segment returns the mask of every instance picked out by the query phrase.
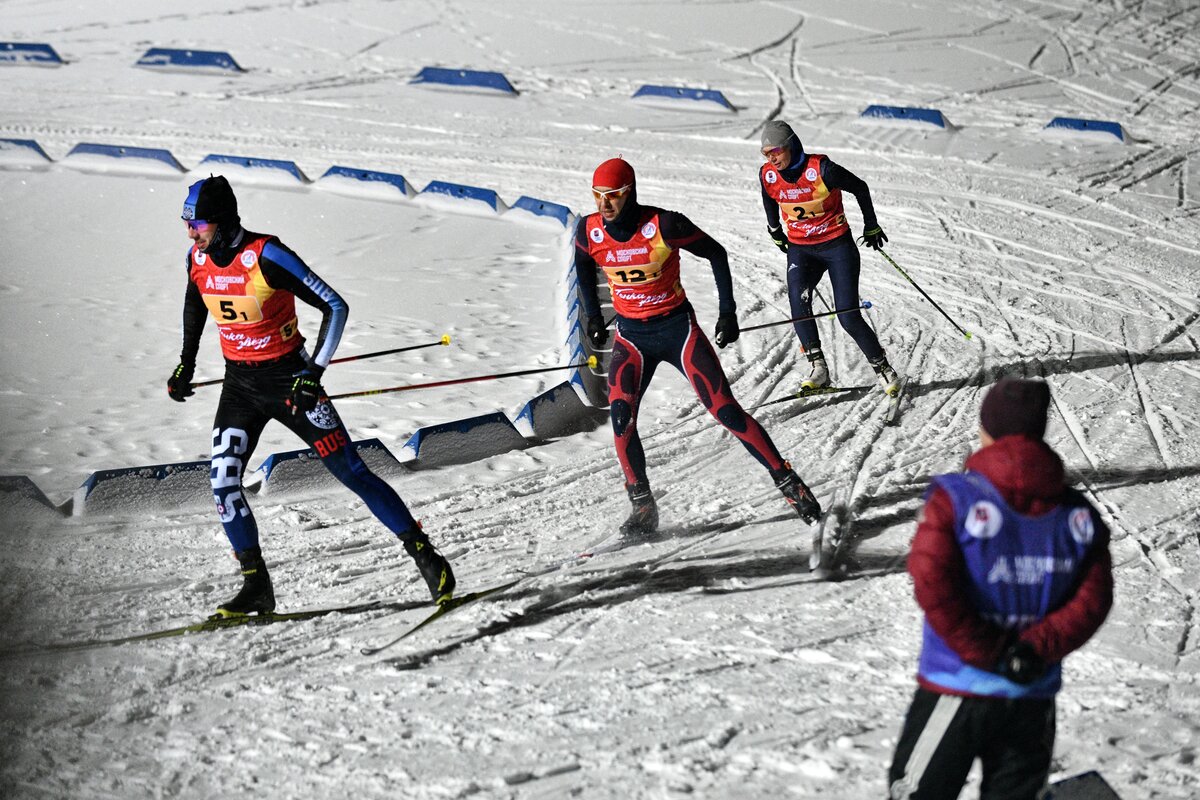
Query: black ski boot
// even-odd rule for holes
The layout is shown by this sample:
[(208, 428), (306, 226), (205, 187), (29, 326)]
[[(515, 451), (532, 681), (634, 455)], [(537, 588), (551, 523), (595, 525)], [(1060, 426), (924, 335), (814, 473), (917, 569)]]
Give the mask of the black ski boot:
[(785, 462), (783, 467), (778, 470), (772, 470), (770, 474), (776, 486), (788, 502), (805, 522), (811, 523), (817, 520), (822, 512), (820, 505), (811, 491), (792, 468), (789, 462)]
[(451, 599), (456, 585), (456, 581), (448, 560), (435, 549), (424, 532), (419, 530), (404, 534), (400, 537), (406, 551), (414, 560), (429, 589), (433, 602), (440, 605)]
[(227, 618), (245, 616), (251, 613), (267, 614), (274, 611), (276, 604), (271, 581), (260, 548), (255, 547), (237, 553), (244, 582), (242, 588), (234, 598), (219, 606), (214, 616)]
[(625, 535), (632, 535), (645, 536), (653, 533), (657, 530), (659, 519), (657, 507), (651, 490), (647, 482), (642, 481), (627, 485), (626, 489), (632, 505), (632, 512), (620, 528), (620, 534)]

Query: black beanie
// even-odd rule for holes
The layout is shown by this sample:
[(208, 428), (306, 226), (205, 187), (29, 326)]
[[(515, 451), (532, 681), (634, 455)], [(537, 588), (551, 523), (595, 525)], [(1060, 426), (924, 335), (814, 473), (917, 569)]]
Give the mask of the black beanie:
[(227, 179), (223, 176), (211, 176), (191, 185), (183, 207), (182, 218), (186, 220), (194, 219), (219, 223), (240, 222), (236, 197)]
[(988, 392), (981, 406), (980, 421), (983, 429), (994, 439), (1012, 435), (1022, 435), (1035, 439), (1041, 439), (1045, 432), (1050, 401), (1050, 388), (1044, 381), (1009, 378), (1002, 378)]

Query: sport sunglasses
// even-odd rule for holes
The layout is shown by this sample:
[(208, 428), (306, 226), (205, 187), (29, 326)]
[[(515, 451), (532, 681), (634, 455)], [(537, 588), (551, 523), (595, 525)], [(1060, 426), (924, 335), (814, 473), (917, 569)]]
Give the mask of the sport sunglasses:
[(609, 198), (615, 200), (621, 199), (628, 194), (632, 187), (631, 183), (619, 188), (603, 190), (593, 187), (592, 191), (595, 198), (598, 201), (604, 198)]

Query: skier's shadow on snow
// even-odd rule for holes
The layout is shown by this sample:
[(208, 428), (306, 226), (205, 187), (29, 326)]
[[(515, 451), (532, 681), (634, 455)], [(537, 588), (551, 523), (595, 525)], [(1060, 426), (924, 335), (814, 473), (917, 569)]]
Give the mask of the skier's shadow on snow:
[(1200, 352), (1181, 352), (1144, 353), (1128, 352), (1090, 352), (1035, 356), (1002, 364), (990, 366), (984, 371), (957, 379), (947, 379), (918, 383), (914, 381), (908, 384), (908, 393), (915, 398), (937, 390), (989, 386), (1002, 376), (1016, 376), (1036, 378), (1052, 375), (1079, 373), (1105, 368), (1139, 366), (1146, 364), (1155, 364), (1200, 361)]
[[(561, 616), (601, 609), (608, 609), (648, 596), (674, 594), (695, 590), (718, 594), (761, 591), (817, 582), (809, 571), (807, 549), (798, 548), (785, 554), (758, 551), (724, 551), (721, 556), (727, 560), (717, 564), (694, 562), (662, 562), (658, 555), (605, 572), (590, 573), (568, 583), (542, 587), (536, 583), (509, 596), (513, 600), (533, 599), (517, 616), (493, 622), (450, 643), (386, 661), (399, 669), (417, 669), (470, 643), (495, 637)], [(842, 581), (904, 572), (904, 559), (885, 555), (872, 555), (856, 561), (856, 568), (864, 574), (853, 574)], [(739, 587), (736, 581), (752, 579), (758, 581), (788, 576), (794, 580)]]

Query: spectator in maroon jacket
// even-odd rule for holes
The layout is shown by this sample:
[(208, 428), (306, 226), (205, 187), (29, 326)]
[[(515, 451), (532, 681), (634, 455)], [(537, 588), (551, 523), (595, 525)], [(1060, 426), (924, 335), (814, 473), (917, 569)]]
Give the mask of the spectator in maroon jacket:
[(1095, 634), (1111, 607), (1113, 584), (1108, 529), (1083, 495), (1065, 485), (1063, 462), (1043, 440), (1051, 391), (1043, 381), (1001, 379), (986, 395), (981, 411), (981, 448), (967, 459), (963, 473), (935, 477), (918, 523), (908, 565), (925, 619), (916, 693), (906, 717), (889, 776), (890, 798), (920, 800), (957, 798), (975, 758), (983, 761), (982, 800), (1033, 800), (1047, 784), (1055, 734), (1055, 696), (1061, 685), (1061, 661)]

